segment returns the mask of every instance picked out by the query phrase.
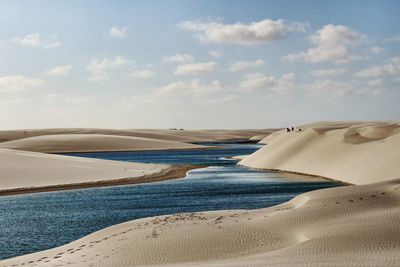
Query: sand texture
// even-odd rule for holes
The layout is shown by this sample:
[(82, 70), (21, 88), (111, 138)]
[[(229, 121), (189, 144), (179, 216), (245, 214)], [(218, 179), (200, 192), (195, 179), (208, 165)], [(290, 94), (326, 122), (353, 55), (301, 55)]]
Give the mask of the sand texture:
[(55, 129), (34, 129), (18, 130), (0, 131), (0, 142), (10, 141), (25, 138), (43, 135), (72, 134), (96, 134), (109, 135), (126, 136), (150, 138), (154, 139), (174, 141), (185, 142), (200, 142), (223, 141), (248, 139), (257, 135), (267, 135), (274, 129), (238, 130), (200, 130), (156, 129), (136, 129), (128, 130), (106, 129), (74, 128), (57, 128)]
[(284, 130), (270, 134), (261, 141), (267, 146), (240, 161), (244, 165), (259, 168), (298, 172), (322, 176), (355, 184), (349, 186), (319, 190), (302, 194), (285, 203), (265, 209), (189, 213), (161, 216), (131, 221), (104, 229), (61, 247), (1, 261), (0, 266), (105, 266), (180, 266), (241, 267), (250, 266), (305, 267), (400, 266), (400, 128), (398, 123), (390, 122), (347, 123), (343, 122), (324, 122), (301, 126), (302, 131), (288, 132)]
[(65, 156), (5, 149), (0, 149), (0, 192), (5, 190), (48, 186), (83, 183), (96, 182), (108, 180), (127, 178), (136, 178), (157, 173), (169, 167), (168, 165), (158, 164), (150, 164), (122, 162)]
[(205, 148), (205, 146), (198, 145), (175, 141), (164, 140), (140, 137), (121, 136), (113, 135), (89, 134), (58, 134), (56, 135), (44, 135), (19, 139), (17, 140), (0, 143), (0, 148), (2, 148), (49, 153), (72, 152), (84, 152), (107, 151), (127, 151), (150, 150), (190, 149)]
[(239, 210), (180, 214), (141, 219), (113, 226), (94, 233), (71, 243), (54, 249), (2, 261), (0, 266), (164, 266), (313, 266), (399, 266), (400, 256), (400, 179), (391, 182), (318, 190), (300, 195), (288, 202), (270, 208), (255, 210)]
[(373, 122), (350, 126), (343, 123), (328, 123), (314, 124), (310, 127), (290, 132), (283, 130), (273, 133), (262, 140), (266, 146), (240, 161), (241, 165), (257, 168), (281, 170), (321, 176), (354, 184), (364, 184), (400, 178), (400, 127), (398, 123), (383, 122), (379, 123)]

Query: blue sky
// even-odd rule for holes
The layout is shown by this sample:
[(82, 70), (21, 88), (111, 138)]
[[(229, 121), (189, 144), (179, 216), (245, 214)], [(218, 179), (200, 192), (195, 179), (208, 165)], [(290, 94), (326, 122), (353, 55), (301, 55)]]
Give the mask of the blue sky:
[(399, 120), (400, 80), (400, 1), (167, 1), (0, 1), (0, 128), (84, 127), (147, 128), (257, 128), (286, 126), (321, 120)]

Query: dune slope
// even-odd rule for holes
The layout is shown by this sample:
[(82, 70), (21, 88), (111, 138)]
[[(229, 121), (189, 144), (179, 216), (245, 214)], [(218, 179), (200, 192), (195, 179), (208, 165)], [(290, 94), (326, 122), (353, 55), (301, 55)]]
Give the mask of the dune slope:
[(186, 142), (205, 142), (218, 141), (239, 140), (248, 139), (256, 135), (264, 135), (270, 133), (274, 129), (238, 130), (189, 130), (167, 129), (134, 129), (130, 130), (108, 129), (78, 128), (55, 128), (51, 129), (37, 129), (15, 130), (0, 131), (0, 142), (5, 142), (25, 138), (44, 135), (73, 134), (99, 134), (108, 135), (127, 136), (149, 138), (163, 140)]
[(266, 209), (190, 213), (155, 217), (133, 221), (110, 227), (58, 248), (2, 261), (1, 266), (94, 266), (231, 266), (367, 266), (398, 266), (400, 258), (400, 179), (390, 182), (319, 190), (303, 194), (286, 203)]
[(400, 127), (398, 123), (368, 123), (353, 126), (333, 125), (314, 125), (310, 128), (292, 132), (281, 131), (273, 133), (261, 141), (266, 146), (243, 159), (239, 164), (255, 168), (272, 169), (303, 173), (320, 176), (355, 184), (365, 184), (393, 179), (400, 178)]
[(0, 179), (0, 191), (21, 188), (27, 188), (69, 184), (93, 182), (116, 179), (127, 178), (136, 178), (160, 172), (164, 169), (168, 167), (168, 165), (134, 163), (103, 160), (54, 155), (32, 152), (21, 151), (5, 149), (0, 149), (0, 160), (1, 164)]
[(146, 150), (186, 149), (204, 148), (204, 146), (197, 145), (174, 141), (154, 139), (150, 138), (95, 134), (58, 134), (56, 135), (46, 135), (31, 137), (0, 143), (0, 148), (2, 148), (49, 153), (64, 152), (83, 152), (106, 151), (123, 151)]

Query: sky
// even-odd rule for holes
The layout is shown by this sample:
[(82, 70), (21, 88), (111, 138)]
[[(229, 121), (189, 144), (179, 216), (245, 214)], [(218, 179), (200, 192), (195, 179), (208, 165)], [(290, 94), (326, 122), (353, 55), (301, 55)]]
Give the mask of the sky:
[(369, 1), (365, 0), (321, 1), (306, 0), (300, 1), (206, 1), (147, 0), (143, 1), (90, 1), (0, 0), (0, 129), (17, 129), (63, 127), (128, 128), (183, 128), (187, 129), (284, 127), (317, 121), (336, 120), (400, 120), (400, 1)]

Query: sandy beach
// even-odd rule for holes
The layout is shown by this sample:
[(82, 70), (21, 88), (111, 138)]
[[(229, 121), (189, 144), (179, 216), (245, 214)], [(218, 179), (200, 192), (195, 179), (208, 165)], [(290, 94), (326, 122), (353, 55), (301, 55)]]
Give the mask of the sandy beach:
[(347, 124), (347, 123), (316, 123), (310, 126), (301, 126), (302, 131), (287, 132), (283, 130), (272, 134), (260, 142), (268, 144), (253, 154), (243, 158), (240, 164), (259, 168), (306, 173), (323, 176), (353, 184), (349, 186), (314, 191), (299, 195), (290, 201), (273, 207), (256, 210), (238, 210), (179, 214), (141, 219), (113, 226), (99, 231), (66, 245), (45, 251), (1, 261), (0, 266), (194, 266), (397, 266), (400, 259), (400, 231), (397, 226), (400, 222), (399, 137), (399, 124), (392, 122)]

